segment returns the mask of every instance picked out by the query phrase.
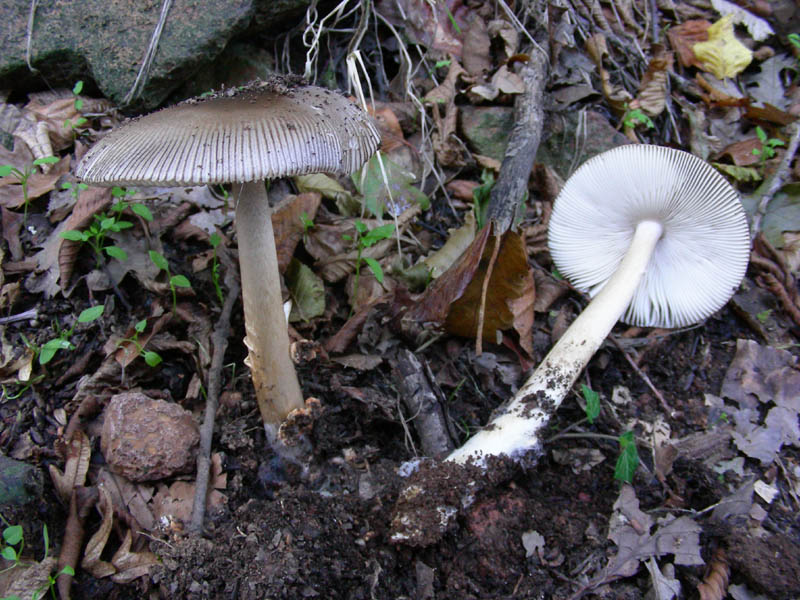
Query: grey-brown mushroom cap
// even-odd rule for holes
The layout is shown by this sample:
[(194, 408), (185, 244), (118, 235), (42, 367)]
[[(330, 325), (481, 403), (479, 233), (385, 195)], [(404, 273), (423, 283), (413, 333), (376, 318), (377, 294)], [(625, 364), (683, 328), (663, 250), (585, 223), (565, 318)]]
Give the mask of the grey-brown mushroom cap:
[(583, 164), (568, 180), (554, 203), (548, 232), (551, 255), (559, 272), (581, 290), (595, 296), (616, 270), (629, 247), (637, 224), (645, 220), (658, 221), (663, 227), (663, 233), (656, 245), (646, 271), (622, 320), (632, 325), (666, 327), (686, 326), (701, 321), (723, 306), (738, 288), (747, 268), (750, 244), (746, 215), (735, 189), (708, 163), (688, 152), (652, 145), (625, 145), (600, 154)]
[(267, 86), (230, 95), (190, 101), (129, 121), (103, 138), (88, 151), (78, 166), (75, 174), (85, 182), (97, 185), (197, 185), (211, 183), (244, 182), (320, 172), (350, 174), (359, 169), (379, 147), (380, 135), (368, 115), (341, 94), (315, 86)]

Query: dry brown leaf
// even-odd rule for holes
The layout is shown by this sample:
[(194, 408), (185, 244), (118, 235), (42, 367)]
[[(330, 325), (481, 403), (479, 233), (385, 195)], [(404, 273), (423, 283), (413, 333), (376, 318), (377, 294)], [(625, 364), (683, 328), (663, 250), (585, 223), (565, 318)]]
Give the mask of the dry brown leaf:
[(55, 557), (51, 556), (39, 562), (29, 562), (23, 561), (14, 568), (10, 568), (0, 571), (0, 597), (7, 598), (39, 598), (40, 591), (49, 587), (49, 578), (56, 569), (57, 561)]
[(639, 89), (635, 100), (636, 106), (631, 102), (632, 109), (638, 107), (649, 116), (654, 117), (659, 115), (665, 108), (668, 89), (668, 75), (673, 65), (673, 54), (665, 50), (662, 46), (658, 46), (640, 83)]
[(446, 186), (447, 191), (455, 198), (468, 202), (473, 202), (473, 190), (480, 185), (478, 182), (470, 180), (454, 179), (447, 183)]
[(386, 153), (391, 152), (392, 150), (405, 144), (405, 137), (399, 119), (393, 110), (387, 106), (380, 104), (373, 109), (368, 106), (368, 111), (375, 121), (381, 134), (381, 150)]
[(77, 133), (69, 126), (65, 124), (67, 120), (73, 122), (82, 115), (75, 107), (76, 100), (80, 99), (83, 104), (81, 111), (85, 113), (99, 113), (108, 110), (111, 106), (110, 101), (77, 96), (70, 93), (58, 99), (46, 96), (34, 96), (25, 107), (26, 111), (34, 115), (37, 121), (46, 124), (53, 149), (57, 151), (64, 149), (72, 145)]
[(475, 238), (476, 230), (475, 214), (471, 211), (466, 216), (463, 225), (457, 229), (452, 229), (448, 230), (448, 237), (444, 245), (438, 250), (434, 252), (423, 260), (430, 272), (432, 278), (437, 278), (449, 268), (466, 250)]
[[(8, 210), (4, 207), (0, 207), (0, 212), (2, 215), (2, 224), (3, 238), (7, 243), (12, 260), (19, 261), (23, 259), (23, 250), (19, 235), (24, 219), (23, 215)], [(0, 271), (0, 286), (3, 282), (2, 277), (4, 277)]]
[[(13, 135), (18, 138), (26, 144), (36, 159), (54, 155), (54, 151), (49, 136), (49, 128), (46, 122), (37, 121), (31, 113), (23, 112), (22, 117), (18, 123)], [(42, 170), (45, 172), (49, 171), (49, 166), (44, 165)]]
[(375, 301), (372, 305), (366, 306), (355, 312), (355, 314), (348, 319), (338, 332), (326, 341), (325, 346), (325, 351), (332, 354), (344, 352), (359, 332), (376, 307), (389, 299), (389, 294)]
[(308, 192), (290, 196), (273, 212), (272, 219), (279, 269), (283, 273), (294, 255), (296, 247), (303, 235), (304, 229), (301, 217), (304, 213), (312, 222), (315, 217), (321, 201), (321, 194), (317, 192)]
[(116, 569), (111, 563), (101, 559), (101, 555), (107, 543), (113, 524), (113, 505), (110, 493), (104, 486), (99, 486), (98, 509), (102, 516), (102, 520), (99, 528), (92, 536), (87, 543), (81, 563), (81, 567), (97, 578), (107, 577), (115, 573)]
[[(752, 120), (757, 120), (771, 122), (781, 126), (789, 125), (798, 119), (798, 115), (780, 109), (770, 104), (765, 102), (763, 106), (748, 106), (745, 112), (745, 116)], [(800, 165), (800, 161), (798, 161), (797, 165)]]
[(473, 10), (460, 0), (448, 0), (433, 2), (425, 0), (393, 0), (379, 2), (376, 8), (382, 16), (398, 27), (402, 27), (409, 38), (414, 42), (438, 50), (460, 56), (462, 46), (457, 28), (466, 29), (466, 19)]
[(135, 579), (149, 574), (151, 568), (159, 562), (158, 558), (154, 553), (147, 551), (131, 552), (132, 538), (132, 533), (129, 528), (126, 532), (121, 545), (110, 561), (117, 571), (110, 579), (116, 583), (129, 583)]
[[(315, 270), (324, 280), (333, 283), (345, 278), (354, 270), (358, 252), (352, 249), (355, 236), (354, 219), (341, 219), (333, 224), (319, 224), (309, 231), (304, 242), (306, 250), (316, 259)], [(382, 240), (362, 252), (362, 256), (379, 260), (394, 248), (396, 244), (395, 236), (389, 239)], [(419, 204), (414, 204), (397, 217), (398, 236), (421, 211)], [(386, 223), (370, 219), (360, 219), (369, 229)], [(346, 240), (341, 236), (349, 236), (350, 241)]]
[(608, 537), (618, 546), (618, 553), (608, 561), (604, 576), (605, 580), (630, 576), (638, 572), (639, 562), (669, 553), (673, 554), (675, 565), (703, 565), (704, 561), (700, 555), (699, 534), (701, 530), (700, 526), (687, 516), (676, 518), (669, 516), (659, 519), (657, 523), (639, 508), (639, 502), (632, 487), (626, 484), (621, 488), (609, 525)]
[[(44, 173), (36, 169), (27, 181), (27, 193), (29, 201), (37, 198), (53, 190), (58, 180), (69, 171), (71, 157), (67, 156), (54, 165), (42, 165), (42, 167), (51, 167), (48, 173)], [(0, 206), (12, 209), (22, 207), (25, 203), (22, 187), (18, 179), (13, 174), (0, 179)], [(13, 165), (24, 172), (26, 165)]]
[(358, 279), (357, 288), (355, 272), (350, 274), (346, 287), (346, 291), (349, 303), (354, 310), (358, 310), (365, 306), (372, 305), (377, 300), (394, 291), (397, 285), (394, 279), (384, 275), (383, 283), (378, 282), (371, 270), (362, 265)]
[[(171, 318), (171, 313), (167, 313), (162, 315), (154, 321), (148, 321), (146, 330), (138, 334), (137, 343), (126, 341), (119, 342), (118, 340), (112, 338), (105, 345), (104, 349), (107, 355), (113, 354), (114, 358), (119, 365), (124, 369), (140, 355), (142, 349), (146, 348), (151, 339), (158, 333)], [(137, 334), (133, 326), (124, 333), (124, 339), (130, 340)]]
[(485, 77), (492, 68), (490, 57), (491, 44), (486, 23), (479, 15), (475, 14), (470, 21), (465, 33), (462, 48), (462, 60), (463, 66), (471, 76), (481, 79)]
[(138, 530), (151, 531), (156, 527), (156, 520), (149, 504), (153, 497), (153, 490), (152, 486), (140, 483), (134, 483), (123, 477), (113, 473), (106, 469), (102, 469), (99, 473), (97, 478), (98, 484), (104, 487), (111, 495), (113, 504), (120, 510), (125, 507), (138, 525)]
[[(104, 210), (111, 202), (112, 197), (110, 188), (98, 187), (91, 187), (82, 191), (69, 217), (64, 223), (63, 231), (74, 230), (81, 230), (92, 222), (94, 215)], [(65, 288), (69, 285), (76, 258), (82, 246), (81, 243), (63, 239), (59, 235), (60, 245), (58, 252), (58, 262), (61, 286)]]
[(427, 330), (430, 324), (437, 326), (442, 325), (447, 317), (451, 304), (463, 295), (477, 270), (489, 236), (488, 228), (484, 227), (478, 234), (474, 240), (457, 261), (429, 286), (420, 297), (412, 299), (397, 298), (397, 302), (401, 305), (408, 305), (408, 309), (404, 314), (402, 308), (398, 306), (394, 312), (398, 314), (402, 313), (398, 326), (405, 334), (416, 338), (419, 330)]
[(432, 115), (435, 127), (431, 135), (434, 152), (439, 164), (449, 167), (462, 167), (466, 165), (463, 148), (455, 137), (457, 122), (458, 108), (452, 100), (445, 105), (445, 115), (441, 115), (442, 104), (434, 104), (432, 108)]
[[(177, 481), (168, 486), (160, 484), (152, 502), (153, 510), (156, 519), (161, 522), (177, 520), (185, 524), (190, 522), (192, 513), (195, 489), (195, 484), (183, 481)], [(227, 497), (216, 489), (215, 485), (210, 485), (206, 497), (206, 506), (208, 511), (220, 507), (227, 501)]]
[(696, 43), (708, 40), (708, 29), (712, 24), (708, 21), (703, 19), (687, 21), (679, 25), (671, 27), (667, 32), (668, 38), (673, 49), (677, 55), (680, 64), (684, 67), (699, 67), (700, 65), (694, 53), (693, 47)]
[(601, 89), (606, 100), (612, 109), (621, 115), (626, 109), (626, 105), (634, 98), (623, 88), (612, 84), (610, 75), (603, 65), (603, 59), (608, 53), (608, 48), (606, 39), (603, 34), (597, 33), (591, 36), (586, 42), (586, 49), (595, 64), (597, 70), (601, 80)]
[[(513, 329), (519, 334), (520, 344), (528, 354), (532, 355), (533, 304), (535, 296), (533, 275), (528, 265), (523, 239), (517, 234), (508, 230), (502, 237), (500, 249), (490, 277), (486, 301), (482, 336), (485, 341), (498, 343), (497, 332)], [(491, 239), (486, 245), (480, 262), (463, 294), (451, 304), (445, 323), (445, 328), (449, 333), (465, 337), (475, 337), (482, 290), (495, 238)]]
[(735, 165), (740, 166), (747, 166), (759, 163), (759, 157), (753, 154), (754, 149), (761, 150), (762, 146), (761, 141), (756, 137), (739, 141), (729, 145), (720, 152), (720, 156), (729, 156)]
[(450, 65), (447, 75), (442, 83), (435, 87), (425, 96), (424, 100), (429, 103), (434, 104), (447, 104), (454, 101), (457, 92), (456, 87), (458, 79), (467, 75), (467, 72), (457, 60), (453, 59)]
[(91, 445), (89, 439), (83, 431), (79, 429), (74, 432), (65, 449), (66, 455), (65, 464), (63, 473), (53, 465), (49, 465), (49, 471), (57, 493), (65, 505), (69, 504), (73, 490), (78, 486), (84, 485), (90, 462), (91, 452)]
[(519, 45), (520, 33), (511, 23), (504, 19), (494, 19), (488, 22), (488, 30), (490, 37), (502, 39), (505, 56), (507, 59), (518, 53)]

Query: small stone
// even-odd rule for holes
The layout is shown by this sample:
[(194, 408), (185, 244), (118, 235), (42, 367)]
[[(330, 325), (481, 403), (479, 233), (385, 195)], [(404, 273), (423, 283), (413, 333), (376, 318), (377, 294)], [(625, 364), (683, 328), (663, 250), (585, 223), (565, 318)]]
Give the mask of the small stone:
[(199, 441), (199, 431), (192, 414), (175, 403), (152, 399), (142, 393), (130, 392), (113, 396), (105, 410), (101, 441), (101, 450), (111, 470), (133, 481), (159, 480), (180, 473), (190, 472), (194, 467)]

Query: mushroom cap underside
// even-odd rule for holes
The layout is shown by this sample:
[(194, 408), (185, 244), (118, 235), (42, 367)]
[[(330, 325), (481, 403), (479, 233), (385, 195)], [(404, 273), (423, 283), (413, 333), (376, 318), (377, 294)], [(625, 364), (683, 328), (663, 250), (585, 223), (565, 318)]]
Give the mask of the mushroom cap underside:
[(349, 174), (357, 170), (378, 148), (380, 135), (371, 120), (360, 108), (338, 93), (314, 85), (284, 88), (268, 87), (208, 100), (189, 101), (130, 121), (110, 133), (89, 150), (77, 168), (76, 175), (87, 182), (99, 185), (197, 185), (211, 183), (244, 182), (320, 172)]
[(644, 275), (622, 320), (635, 326), (680, 327), (701, 321), (723, 306), (738, 288), (747, 268), (750, 244), (747, 220), (737, 192), (719, 173), (704, 161), (689, 153), (669, 148), (649, 145), (625, 145), (597, 155), (582, 165), (569, 179), (555, 201), (548, 232), (551, 255), (558, 271), (579, 289), (594, 296), (616, 270), (629, 247), (637, 224), (645, 220), (658, 221), (664, 228)]

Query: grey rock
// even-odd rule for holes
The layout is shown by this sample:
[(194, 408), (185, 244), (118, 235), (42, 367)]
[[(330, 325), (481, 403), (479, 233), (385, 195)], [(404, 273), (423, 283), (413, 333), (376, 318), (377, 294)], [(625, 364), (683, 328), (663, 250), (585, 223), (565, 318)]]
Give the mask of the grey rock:
[(577, 167), (590, 158), (602, 152), (621, 145), (631, 143), (627, 137), (612, 127), (607, 118), (598, 112), (586, 110), (584, 122), (579, 129), (579, 111), (571, 111), (564, 113), (547, 113), (545, 127), (535, 161), (553, 168), (563, 179), (567, 179)]
[[(161, 11), (162, 2), (134, 0), (84, 0), (77, 2), (42, 0), (37, 3), (31, 41), (31, 64), (40, 72), (32, 74), (26, 64), (27, 26), (31, 0), (6, 0), (0, 6), (0, 88), (26, 91), (41, 88), (46, 81), (49, 86), (70, 86), (79, 79), (93, 80), (102, 94), (119, 105), (134, 83)], [(217, 57), (233, 37), (245, 31), (255, 16), (259, 23), (279, 24), (281, 20), (302, 12), (309, 0), (286, 0), (272, 4), (267, 0), (174, 0), (166, 20), (149, 76), (139, 97), (129, 107), (139, 111), (154, 109), (185, 81)]]
[(0, 507), (19, 506), (23, 505), (34, 499), (41, 497), (43, 489), (43, 479), (42, 472), (35, 466), (0, 455)]
[(127, 392), (113, 396), (104, 412), (104, 420), (101, 437), (101, 450), (111, 470), (133, 481), (141, 481), (162, 479), (176, 474), (189, 472), (194, 468), (199, 442), (199, 431), (192, 414), (175, 403), (153, 399), (139, 392)]
[(501, 106), (461, 106), (459, 111), (460, 131), (472, 151), (502, 161), (511, 131), (514, 124), (513, 108)]

